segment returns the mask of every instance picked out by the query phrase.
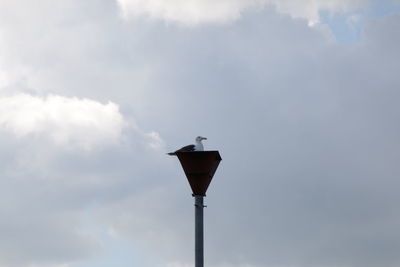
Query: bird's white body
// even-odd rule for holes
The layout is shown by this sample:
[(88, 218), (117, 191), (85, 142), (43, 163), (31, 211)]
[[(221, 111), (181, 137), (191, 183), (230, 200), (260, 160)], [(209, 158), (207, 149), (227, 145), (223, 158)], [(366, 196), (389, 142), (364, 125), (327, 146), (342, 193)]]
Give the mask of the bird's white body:
[(196, 151), (204, 151), (204, 147), (202, 141), (202, 139), (197, 140), (196, 138), (196, 141), (194, 149)]

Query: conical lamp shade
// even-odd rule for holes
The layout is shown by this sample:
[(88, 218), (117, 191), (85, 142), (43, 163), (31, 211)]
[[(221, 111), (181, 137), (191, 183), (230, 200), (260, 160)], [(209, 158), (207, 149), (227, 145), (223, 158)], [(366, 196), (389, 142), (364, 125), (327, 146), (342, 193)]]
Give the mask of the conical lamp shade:
[(192, 189), (193, 195), (205, 196), (206, 192), (211, 181), (222, 159), (218, 151), (200, 151), (196, 152), (175, 152), (182, 166), (186, 176)]

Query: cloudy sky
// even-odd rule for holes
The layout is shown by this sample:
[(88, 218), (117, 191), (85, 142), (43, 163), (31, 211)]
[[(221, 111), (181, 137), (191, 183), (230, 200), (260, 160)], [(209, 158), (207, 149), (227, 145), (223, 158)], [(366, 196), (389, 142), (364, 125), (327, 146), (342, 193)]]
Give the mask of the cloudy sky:
[(177, 160), (164, 154), (192, 142), (198, 134), (208, 137), (205, 148), (220, 150), (223, 160), (207, 193), (205, 216), (205, 265), (214, 267), (400, 267), (400, 163), (400, 104), (400, 0), (182, 0), (0, 0), (0, 267), (184, 267), (193, 266), (193, 201), (189, 187)]

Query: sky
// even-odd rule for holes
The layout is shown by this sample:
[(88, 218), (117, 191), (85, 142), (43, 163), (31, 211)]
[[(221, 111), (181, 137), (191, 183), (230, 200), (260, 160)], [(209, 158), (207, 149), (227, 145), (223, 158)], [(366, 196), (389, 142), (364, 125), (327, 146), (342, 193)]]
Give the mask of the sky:
[(205, 265), (213, 267), (400, 267), (400, 207), (399, 182), (400, 134), (398, 100), (400, 96), (400, 1), (396, 0), (130, 0), (35, 0), (0, 0), (0, 267), (132, 267), (190, 267), (194, 260), (194, 211), (190, 188), (177, 159), (164, 154), (194, 142), (197, 135), (209, 137), (204, 143), (206, 150), (219, 150), (223, 160), (207, 192), (205, 215)]

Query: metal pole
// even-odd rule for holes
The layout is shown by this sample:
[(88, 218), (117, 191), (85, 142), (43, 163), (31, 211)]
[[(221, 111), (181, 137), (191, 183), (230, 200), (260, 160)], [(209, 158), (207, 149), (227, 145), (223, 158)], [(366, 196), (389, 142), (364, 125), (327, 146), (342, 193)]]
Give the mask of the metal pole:
[(198, 195), (194, 195), (195, 199), (195, 267), (204, 267), (204, 234), (203, 213), (204, 206), (203, 201), (203, 196)]

